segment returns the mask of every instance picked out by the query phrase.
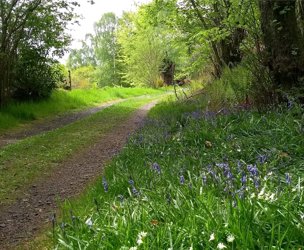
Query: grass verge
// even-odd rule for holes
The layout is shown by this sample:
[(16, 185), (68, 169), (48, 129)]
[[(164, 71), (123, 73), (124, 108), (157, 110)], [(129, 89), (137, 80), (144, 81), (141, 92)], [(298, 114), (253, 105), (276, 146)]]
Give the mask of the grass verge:
[(148, 94), (153, 94), (162, 93), (164, 90), (160, 90), (145, 88), (133, 88), (111, 87), (107, 87), (100, 89), (87, 89), (89, 90), (78, 89), (70, 91), (58, 90), (54, 91), (50, 98), (48, 99), (37, 102), (33, 102), (13, 103), (0, 111), (0, 133), (24, 123), (54, 115), (77, 109), (81, 109), (99, 104), (108, 101), (116, 99), (121, 99)]
[(304, 193), (303, 186), (304, 160), (303, 156), (304, 146), (303, 136), (304, 130), (304, 122), (303, 109), (298, 107), (288, 110), (278, 110), (260, 114), (253, 111), (224, 112), (220, 114), (205, 112), (195, 103), (189, 104), (168, 102), (156, 106), (150, 114), (151, 119), (142, 130), (132, 138), (125, 149), (106, 169), (104, 175), (80, 198), (63, 204), (62, 210), (63, 216), (62, 221), (58, 221), (54, 237), (54, 244), (57, 249), (226, 249), (302, 249), (304, 245)]
[(133, 112), (139, 107), (152, 100), (159, 97), (159, 95), (153, 95), (149, 97), (139, 98), (134, 98), (112, 106), (85, 119), (76, 122), (69, 125), (43, 134), (25, 139), (15, 144), (4, 147), (0, 152), (0, 199), (1, 203), (6, 203), (10, 202), (25, 188), (32, 183), (32, 181), (43, 173), (49, 173), (61, 162), (80, 149), (85, 147), (92, 143), (105, 133), (110, 130), (118, 124), (124, 121)]

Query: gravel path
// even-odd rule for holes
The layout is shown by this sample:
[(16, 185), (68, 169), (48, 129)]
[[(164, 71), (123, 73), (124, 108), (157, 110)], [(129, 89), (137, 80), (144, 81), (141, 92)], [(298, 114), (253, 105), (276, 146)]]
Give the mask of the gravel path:
[(91, 115), (120, 102), (124, 100), (116, 100), (114, 101), (106, 102), (96, 107), (88, 109), (59, 116), (50, 120), (44, 120), (40, 122), (34, 123), (29, 129), (25, 129), (19, 132), (13, 134), (11, 133), (5, 134), (0, 136), (0, 148), (5, 146), (9, 144), (13, 144), (19, 140), (46, 132), (62, 127)]
[(51, 175), (42, 179), (36, 183), (25, 193), (23, 197), (12, 204), (4, 207), (0, 207), (0, 249), (11, 249), (20, 244), (28, 241), (43, 228), (50, 224), (51, 215), (57, 208), (56, 204), (59, 202), (74, 196), (82, 192), (87, 185), (100, 175), (105, 164), (122, 149), (129, 135), (139, 128), (147, 113), (156, 103), (156, 101), (142, 107), (136, 111), (123, 123), (118, 125), (110, 132), (106, 134), (97, 142), (60, 165)]

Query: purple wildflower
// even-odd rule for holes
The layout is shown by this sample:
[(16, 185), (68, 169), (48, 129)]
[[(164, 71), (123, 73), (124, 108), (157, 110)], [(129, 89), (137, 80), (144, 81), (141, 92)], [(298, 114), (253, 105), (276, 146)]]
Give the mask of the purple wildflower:
[(185, 181), (184, 175), (181, 175), (180, 178), (180, 182), (182, 185), (186, 182)]
[(290, 185), (291, 183), (291, 177), (289, 173), (285, 173), (285, 178), (287, 185)]
[(161, 174), (161, 169), (158, 163), (157, 164), (156, 162), (152, 164), (152, 168), (159, 174)]
[(255, 178), (254, 181), (255, 188), (258, 189), (260, 185), (260, 182), (258, 178)]
[(202, 176), (203, 185), (204, 184), (205, 186), (207, 182), (207, 178), (205, 174)]
[(245, 187), (243, 186), (238, 190), (236, 191), (236, 195), (237, 193), (240, 199), (244, 199), (245, 195)]
[(132, 192), (132, 194), (135, 196), (139, 196), (139, 191), (134, 187), (136, 186), (132, 186), (132, 190), (131, 188)]
[(216, 163), (215, 165), (220, 168), (223, 169), (229, 168), (228, 167), (228, 163)]
[(224, 170), (224, 174), (226, 178), (231, 179), (229, 180), (233, 179), (233, 175), (230, 170), (229, 168), (228, 168)]
[(258, 161), (260, 164), (264, 164), (266, 162), (267, 158), (267, 156), (265, 155), (259, 155), (258, 157)]
[(237, 164), (237, 168), (240, 173), (243, 169), (244, 164), (240, 161), (238, 161)]
[(242, 172), (241, 182), (243, 186), (246, 185), (247, 179), (246, 173), (244, 172)]
[(258, 176), (258, 170), (256, 166), (257, 165), (248, 165), (247, 168), (248, 172), (249, 170), (250, 175), (254, 177)]
[(105, 177), (103, 177), (102, 180), (102, 182), (104, 189), (105, 192), (108, 192), (108, 184)]
[(134, 182), (130, 177), (129, 181), (128, 181), (131, 186), (134, 186)]

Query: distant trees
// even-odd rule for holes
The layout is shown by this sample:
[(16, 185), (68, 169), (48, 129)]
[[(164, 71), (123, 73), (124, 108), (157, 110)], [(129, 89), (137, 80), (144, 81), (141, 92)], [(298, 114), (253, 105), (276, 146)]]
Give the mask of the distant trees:
[(121, 80), (119, 54), (120, 49), (117, 40), (118, 17), (113, 13), (105, 13), (98, 22), (94, 23), (94, 34), (86, 34), (86, 39), (82, 43), (82, 47), (76, 50), (72, 50), (70, 54), (68, 59), (67, 66), (73, 69), (90, 66), (92, 70), (91, 74), (95, 82), (100, 86), (120, 84)]

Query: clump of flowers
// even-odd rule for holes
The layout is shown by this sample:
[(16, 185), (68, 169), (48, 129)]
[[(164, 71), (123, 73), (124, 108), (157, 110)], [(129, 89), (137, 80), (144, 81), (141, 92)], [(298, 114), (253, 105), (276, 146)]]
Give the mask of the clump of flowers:
[(147, 232), (140, 232), (138, 235), (137, 240), (137, 244), (140, 245), (142, 244), (144, 239), (147, 235)]

